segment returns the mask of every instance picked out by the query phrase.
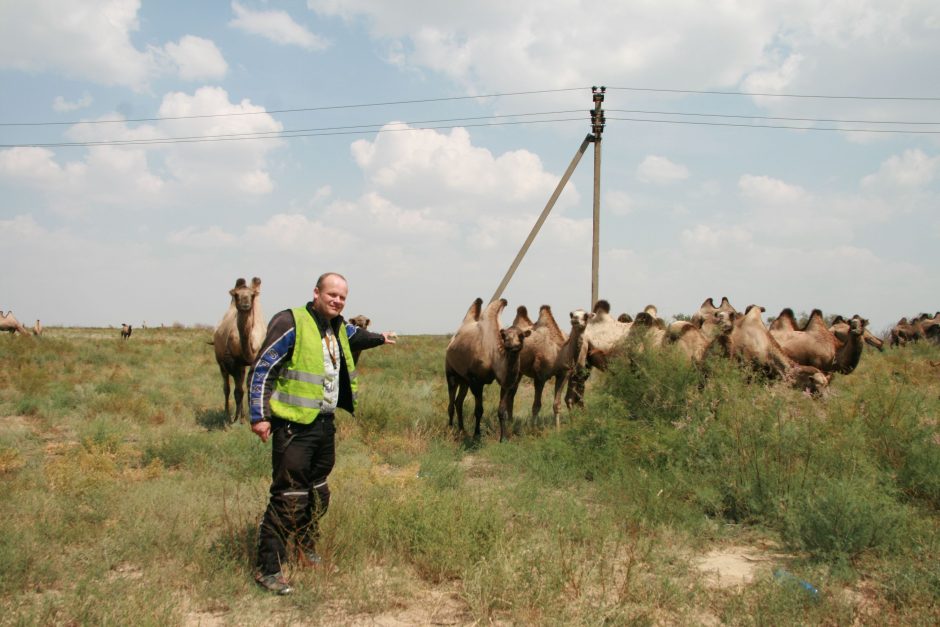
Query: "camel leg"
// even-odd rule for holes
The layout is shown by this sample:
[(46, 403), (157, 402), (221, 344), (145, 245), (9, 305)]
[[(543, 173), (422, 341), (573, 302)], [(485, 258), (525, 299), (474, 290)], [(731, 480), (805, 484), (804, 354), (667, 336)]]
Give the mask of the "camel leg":
[(243, 399), (245, 391), (245, 366), (239, 366), (235, 368), (234, 381), (234, 395), (236, 410), (232, 423), (240, 421), (243, 416)]
[(539, 423), (539, 416), (542, 404), (542, 395), (546, 381), (535, 377), (534, 382), (534, 395), (532, 409), (532, 416), (531, 416), (533, 424), (537, 426)]
[(560, 430), (560, 411), (562, 399), (562, 391), (569, 378), (569, 374), (567, 373), (556, 376), (555, 383), (553, 405), (553, 415), (555, 419), (556, 430)]
[(446, 371), (446, 377), (448, 388), (448, 426), (452, 428), (454, 424), (454, 416), (456, 412), (458, 420), (458, 427), (462, 432), (464, 428), (463, 421), (463, 405), (467, 390), (467, 385), (455, 372)]
[(514, 399), (517, 386), (500, 388), (500, 399), (498, 413), (500, 428), (500, 442), (505, 441), (509, 439), (509, 433), (511, 428)]
[(225, 412), (226, 418), (230, 418), (230, 397), (231, 389), (229, 380), (229, 376), (225, 368), (220, 365), (220, 369), (223, 382), (223, 390), (225, 401)]
[(474, 439), (481, 439), (481, 421), (484, 409), (483, 406), (483, 384), (477, 382), (471, 381), (470, 385), (470, 389), (474, 397), (475, 404), (474, 407), (475, 427), (474, 432)]

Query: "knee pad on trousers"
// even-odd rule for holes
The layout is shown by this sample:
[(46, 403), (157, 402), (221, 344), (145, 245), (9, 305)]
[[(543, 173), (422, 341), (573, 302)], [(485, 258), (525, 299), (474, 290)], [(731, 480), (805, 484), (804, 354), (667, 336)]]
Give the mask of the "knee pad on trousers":
[(329, 505), (330, 497), (330, 490), (327, 481), (324, 479), (323, 481), (315, 483), (311, 491), (312, 504), (315, 511), (315, 516), (321, 516), (326, 513)]

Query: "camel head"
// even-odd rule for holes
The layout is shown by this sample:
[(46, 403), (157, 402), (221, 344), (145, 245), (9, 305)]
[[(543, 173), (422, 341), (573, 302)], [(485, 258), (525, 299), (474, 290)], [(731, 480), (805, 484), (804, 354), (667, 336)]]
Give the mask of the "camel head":
[(715, 313), (714, 316), (715, 324), (719, 335), (728, 335), (734, 328), (736, 322), (743, 318), (739, 313), (732, 311), (721, 311)]
[(247, 312), (251, 310), (255, 299), (260, 292), (261, 279), (254, 277), (250, 286), (248, 286), (244, 278), (239, 278), (236, 282), (235, 287), (229, 291), (233, 303), (238, 311)]
[(572, 329), (578, 328), (583, 330), (586, 326), (589, 319), (594, 315), (593, 313), (589, 314), (582, 309), (577, 309), (569, 313)]
[(504, 352), (511, 354), (515, 353), (519, 353), (522, 349), (525, 338), (531, 335), (532, 329), (527, 329), (523, 330), (513, 326), (500, 330), (501, 346)]
[(366, 330), (369, 326), (371, 322), (369, 318), (363, 315), (358, 315), (349, 319), (349, 323), (358, 328)]
[(793, 386), (809, 393), (814, 396), (818, 396), (824, 394), (828, 389), (831, 376), (824, 373), (816, 368), (809, 366), (796, 365), (790, 371), (787, 376)]
[(854, 315), (848, 322), (851, 334), (858, 336), (862, 336), (863, 335), (868, 324), (868, 320), (864, 319), (857, 315)]

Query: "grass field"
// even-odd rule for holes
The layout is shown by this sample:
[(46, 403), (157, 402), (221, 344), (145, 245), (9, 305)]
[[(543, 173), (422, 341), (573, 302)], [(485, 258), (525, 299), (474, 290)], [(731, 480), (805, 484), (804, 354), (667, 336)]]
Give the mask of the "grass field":
[(528, 420), (532, 385), (524, 380), (516, 404), (515, 436), (508, 443), (497, 443), (496, 388), (488, 387), (483, 441), (457, 437), (447, 428), (443, 336), (410, 336), (362, 355), (358, 417), (338, 415), (338, 462), (330, 480), (333, 497), (320, 544), (325, 563), (317, 569), (288, 568), (295, 594), (276, 598), (256, 588), (251, 575), (257, 523), (266, 504), (271, 452), (243, 424), (227, 425), (220, 383), (207, 329), (140, 329), (125, 343), (116, 329), (51, 328), (42, 338), (0, 337), (0, 475), (4, 488), (0, 497), (0, 623), (13, 625), (504, 624), (532, 625), (719, 624), (937, 625), (940, 618), (940, 348), (923, 345), (864, 355), (856, 373), (834, 378), (831, 395), (818, 401), (782, 387), (753, 381), (725, 362), (710, 363), (705, 376), (669, 354), (641, 354), (589, 379), (586, 408), (564, 416), (557, 433), (547, 411), (539, 425)]

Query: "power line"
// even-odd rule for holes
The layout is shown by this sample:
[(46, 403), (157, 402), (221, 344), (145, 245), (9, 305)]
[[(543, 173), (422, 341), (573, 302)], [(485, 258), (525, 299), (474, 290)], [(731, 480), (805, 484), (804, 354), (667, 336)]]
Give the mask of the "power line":
[[(488, 94), (360, 103), (279, 109), (245, 112), (235, 112), (178, 116), (130, 118), (120, 119), (56, 121), (22, 122), (0, 122), (0, 127), (51, 126), (85, 124), (93, 125), (138, 122), (151, 122), (228, 117), (238, 117), (260, 115), (267, 115), (377, 107), (479, 99), (556, 93), (586, 90), (591, 87), (577, 87), (494, 93)], [(817, 94), (781, 94), (754, 92), (650, 88), (642, 87), (605, 87), (609, 90), (661, 93), (670, 93), (762, 97), (816, 99), (891, 101), (924, 101), (929, 102), (940, 101), (940, 97), (831, 95)]]
[(747, 92), (735, 91), (700, 90), (668, 89), (661, 89), (634, 87), (613, 87), (608, 86), (606, 90), (615, 90), (666, 93), (698, 94), (709, 95), (722, 95), (735, 96), (789, 98), (816, 99), (859, 100), (892, 101), (940, 101), (940, 97), (887, 96), (832, 95)]
[(0, 126), (42, 126), (88, 124), (105, 124), (196, 119), (290, 113), (387, 106), (395, 105), (416, 104), (462, 100), (471, 100), (487, 98), (554, 93), (589, 89), (589, 87), (566, 88), (499, 93), (470, 96), (463, 96), (432, 98), (408, 100), (309, 107), (248, 112), (234, 112), (228, 113), (142, 118), (99, 120), (77, 121), (12, 122), (0, 122)]
[(711, 117), (791, 121), (839, 123), (877, 124), (896, 125), (940, 125), (940, 122), (883, 120), (862, 120), (831, 118), (819, 118), (785, 117), (739, 114), (721, 114), (686, 112), (617, 109), (607, 109), (610, 111), (624, 113), (668, 115), (699, 117)]
[(616, 118), (608, 117), (607, 120), (685, 125), (721, 126), (727, 127), (781, 129), (807, 131), (826, 131), (894, 134), (940, 134), (940, 130), (882, 129), (869, 129), (830, 127), (777, 125), (763, 124), (749, 124), (725, 122), (716, 122), (681, 120), (666, 120), (642, 118)]
[(226, 136), (132, 140), (118, 140), (111, 142), (67, 142), (36, 144), (0, 144), (0, 148), (12, 148), (35, 147), (39, 148), (68, 147), (128, 146), (143, 145), (152, 145), (186, 143), (203, 143), (227, 141), (236, 141), (329, 136), (397, 132), (410, 132), (424, 130), (444, 130), (457, 128), (519, 125), (528, 124), (570, 122), (574, 121), (583, 122), (584, 117), (538, 120), (529, 120), (451, 125), (437, 126), (422, 126), (418, 127), (369, 129), (365, 130), (350, 130), (319, 132), (306, 132), (287, 134), (253, 135), (247, 136)]

